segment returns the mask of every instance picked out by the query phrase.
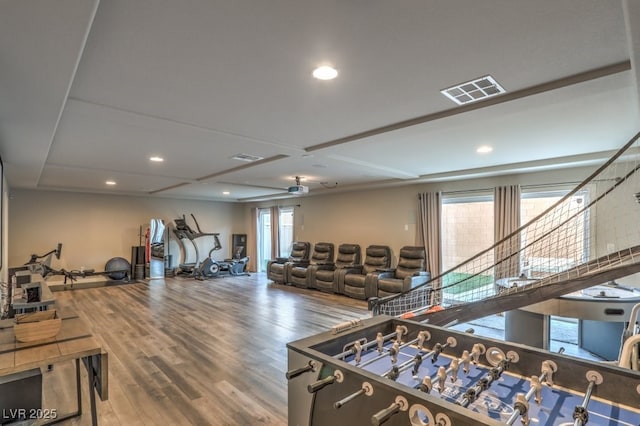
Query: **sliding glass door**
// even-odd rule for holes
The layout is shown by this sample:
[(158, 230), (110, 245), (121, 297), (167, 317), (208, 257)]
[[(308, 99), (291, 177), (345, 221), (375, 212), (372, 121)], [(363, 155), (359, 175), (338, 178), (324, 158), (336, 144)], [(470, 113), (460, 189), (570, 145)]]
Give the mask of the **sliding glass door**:
[(271, 211), (268, 207), (264, 209), (259, 209), (257, 218), (258, 222), (257, 226), (258, 228), (257, 242), (258, 248), (257, 252), (258, 256), (257, 268), (258, 272), (266, 272), (266, 265), (269, 259), (271, 259)]
[(294, 209), (293, 207), (284, 207), (279, 209), (279, 229), (278, 233), (279, 237), (279, 257), (287, 257), (290, 255), (293, 239), (293, 233), (294, 229), (293, 225)]
[[(257, 222), (258, 234), (257, 238), (258, 250), (258, 262), (257, 266), (258, 272), (266, 272), (266, 266), (268, 261), (275, 257), (288, 257), (291, 251), (294, 234), (294, 207), (282, 207), (280, 208), (264, 208), (258, 209)], [(272, 238), (276, 238), (272, 230), (272, 214), (277, 214), (277, 225), (278, 253), (272, 253), (273, 247)]]

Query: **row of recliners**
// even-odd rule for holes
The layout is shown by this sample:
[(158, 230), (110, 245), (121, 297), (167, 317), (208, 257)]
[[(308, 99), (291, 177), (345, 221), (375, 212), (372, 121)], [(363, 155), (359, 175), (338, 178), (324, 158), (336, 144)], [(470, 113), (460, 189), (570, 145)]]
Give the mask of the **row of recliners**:
[(334, 261), (334, 243), (316, 242), (312, 251), (310, 242), (293, 242), (289, 258), (278, 258), (267, 263), (267, 277), (277, 283), (288, 284), (303, 288), (311, 288), (326, 292), (340, 294), (358, 299), (367, 300), (372, 297), (384, 297), (405, 292), (428, 281), (430, 276), (426, 269), (426, 257), (424, 247), (406, 246), (400, 249), (396, 267), (391, 269), (391, 248), (385, 245), (371, 245), (366, 248), (364, 261), (361, 260), (361, 247), (357, 244), (340, 244)]

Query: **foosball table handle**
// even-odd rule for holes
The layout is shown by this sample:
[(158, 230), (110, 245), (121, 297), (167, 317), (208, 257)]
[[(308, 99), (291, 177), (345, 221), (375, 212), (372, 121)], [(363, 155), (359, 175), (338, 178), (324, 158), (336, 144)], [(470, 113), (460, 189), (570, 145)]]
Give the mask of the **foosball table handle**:
[(326, 386), (335, 382), (337, 378), (333, 375), (331, 375), (325, 378), (326, 379), (319, 380), (311, 384), (309, 384), (307, 388), (309, 393), (314, 393), (318, 391)]
[(408, 408), (408, 401), (404, 397), (398, 396), (395, 401), (388, 407), (380, 411), (372, 416), (371, 421), (373, 426), (378, 426), (388, 420), (392, 416), (400, 411), (406, 411)]
[(315, 362), (313, 361), (309, 361), (309, 363), (305, 366), (297, 369), (291, 370), (286, 373), (286, 380), (290, 380), (300, 375), (309, 371), (314, 371), (315, 369)]
[(371, 419), (372, 425), (377, 426), (383, 423), (400, 410), (400, 404), (393, 402), (388, 408), (384, 409), (373, 415)]
[(316, 381), (315, 383), (309, 384), (307, 388), (309, 393), (314, 393), (318, 391), (326, 386), (335, 382), (342, 383), (344, 379), (344, 375), (342, 371), (338, 369), (336, 369), (333, 374), (328, 376), (323, 379)]

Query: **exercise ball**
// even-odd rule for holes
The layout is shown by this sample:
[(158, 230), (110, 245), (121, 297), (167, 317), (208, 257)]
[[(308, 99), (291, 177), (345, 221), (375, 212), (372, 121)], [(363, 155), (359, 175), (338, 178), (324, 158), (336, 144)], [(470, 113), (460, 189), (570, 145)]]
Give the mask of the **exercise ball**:
[(125, 259), (121, 257), (115, 257), (107, 261), (105, 265), (105, 271), (108, 277), (114, 280), (121, 280), (128, 276), (131, 266), (129, 262)]

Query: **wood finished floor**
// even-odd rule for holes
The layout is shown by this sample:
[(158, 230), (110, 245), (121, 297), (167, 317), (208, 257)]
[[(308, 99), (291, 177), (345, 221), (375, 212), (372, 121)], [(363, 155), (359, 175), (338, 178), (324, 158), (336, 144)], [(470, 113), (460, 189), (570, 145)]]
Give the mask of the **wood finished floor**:
[[(270, 283), (264, 274), (254, 274), (249, 277), (231, 277), (202, 281), (178, 278), (100, 288), (55, 292), (56, 302), (60, 308), (70, 308), (84, 318), (109, 355), (109, 401), (98, 401), (99, 425), (285, 425), (287, 421), (286, 343), (325, 330), (345, 320), (369, 316), (365, 302), (323, 293)], [(52, 372), (44, 372), (44, 395), (43, 408), (72, 411), (75, 403), (74, 368), (72, 362), (56, 366)], [(86, 372), (83, 366), (83, 416), (61, 424), (90, 425)]]

